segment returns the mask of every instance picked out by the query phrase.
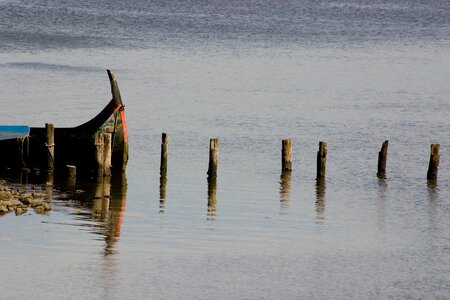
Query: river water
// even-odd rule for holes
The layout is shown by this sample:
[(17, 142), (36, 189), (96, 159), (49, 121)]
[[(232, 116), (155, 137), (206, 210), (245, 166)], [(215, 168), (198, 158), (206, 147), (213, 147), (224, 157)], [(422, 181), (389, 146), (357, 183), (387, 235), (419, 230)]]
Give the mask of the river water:
[[(105, 68), (115, 71), (126, 107), (130, 145), (130, 159), (125, 177), (114, 176), (109, 185), (81, 179), (74, 187), (56, 181), (53, 189), (43, 186), (44, 179), (30, 176), (8, 178), (15, 186), (45, 190), (52, 199), (53, 210), (45, 216), (30, 211), (17, 217), (11, 213), (0, 218), (0, 275), (2, 299), (289, 299), (447, 299), (450, 292), (450, 89), (450, 1), (388, 0), (338, 0), (304, 1), (233, 0), (221, 1), (4, 1), (0, 1), (0, 81), (3, 124), (75, 126), (93, 117), (111, 98)], [(207, 183), (209, 139), (215, 137), (220, 139), (219, 175), (215, 189)], [(316, 156), (319, 140), (328, 142), (327, 181), (315, 183)], [(441, 162), (437, 182), (425, 180), (431, 143), (441, 144)], [(159, 172), (161, 132), (169, 134), (169, 165), (167, 183), (161, 187)], [(293, 170), (290, 176), (281, 174), (281, 139), (293, 138)], [(386, 180), (376, 178), (378, 152), (384, 140), (389, 140)], [(101, 192), (110, 194), (110, 198), (95, 197)]]

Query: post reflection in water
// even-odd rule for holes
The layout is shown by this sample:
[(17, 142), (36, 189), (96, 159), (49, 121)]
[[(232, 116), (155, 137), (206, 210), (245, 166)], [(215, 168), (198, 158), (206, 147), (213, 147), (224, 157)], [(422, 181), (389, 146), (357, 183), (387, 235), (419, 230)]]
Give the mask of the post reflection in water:
[(427, 183), (427, 188), (428, 192), (429, 200), (433, 202), (438, 198), (438, 188), (437, 181), (435, 180), (428, 180)]
[(320, 224), (324, 223), (325, 218), (324, 215), (325, 210), (326, 190), (326, 183), (325, 178), (316, 179), (316, 222)]
[(437, 213), (437, 203), (439, 196), (439, 189), (437, 184), (437, 180), (429, 180), (427, 181), (428, 199), (429, 207), (428, 211), (431, 225), (434, 226), (435, 221)]
[(378, 227), (380, 230), (384, 230), (385, 220), (385, 210), (386, 196), (387, 186), (388, 186), (385, 178), (380, 178), (379, 176), (378, 181), (378, 189), (377, 194), (378, 198), (377, 205), (377, 219)]
[(287, 214), (287, 210), (289, 207), (290, 198), (291, 186), (291, 171), (282, 171), (281, 175), (280, 176), (280, 187), (279, 191), (280, 195), (280, 214)]
[(167, 186), (167, 177), (165, 173), (161, 173), (160, 180), (160, 202), (159, 206), (160, 210), (159, 211), (160, 213), (164, 213), (165, 211), (166, 198)]
[(95, 227), (97, 231), (94, 233), (104, 235), (105, 243), (104, 255), (109, 255), (115, 252), (114, 247), (119, 238), (126, 202), (127, 184), (125, 174), (115, 174), (112, 176), (106, 176), (97, 178), (91, 193), (88, 193), (87, 197), (92, 197), (92, 212), (91, 216), (92, 220), (98, 222)]
[(113, 248), (117, 241), (120, 235), (121, 226), (123, 222), (123, 218), (125, 210), (126, 203), (127, 189), (127, 184), (126, 175), (123, 173), (112, 177), (112, 181), (110, 192), (110, 203), (109, 207), (110, 213), (110, 218), (108, 224), (108, 229), (106, 233), (105, 240), (106, 244), (105, 251), (105, 255), (111, 254), (115, 252)]
[(110, 182), (111, 178), (108, 176), (103, 177), (98, 177), (96, 182), (93, 202), (92, 215), (93, 220), (99, 221), (106, 222), (108, 219), (110, 200), (110, 190), (111, 186)]
[(208, 176), (208, 197), (207, 216), (207, 220), (215, 221), (217, 210), (217, 176)]

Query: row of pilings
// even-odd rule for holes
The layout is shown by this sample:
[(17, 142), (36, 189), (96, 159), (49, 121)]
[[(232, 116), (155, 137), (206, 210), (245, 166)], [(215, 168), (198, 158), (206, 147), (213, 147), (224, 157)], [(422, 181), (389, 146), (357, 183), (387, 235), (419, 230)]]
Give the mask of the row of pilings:
[[(219, 158), (219, 138), (211, 138), (210, 141), (208, 170), (207, 173), (209, 178), (217, 177), (217, 173)], [(320, 141), (317, 153), (317, 167), (316, 178), (317, 180), (324, 179), (326, 175), (326, 167), (328, 147), (326, 141)], [(281, 168), (282, 172), (288, 172), (292, 171), (292, 139), (289, 138), (282, 140), (281, 155)], [(431, 144), (431, 149), (430, 154), (429, 165), (427, 173), (427, 180), (436, 180), (438, 175), (439, 162), (440, 158), (439, 152), (440, 144)], [(378, 178), (382, 179), (386, 179), (386, 166), (389, 141), (385, 140), (382, 144), (378, 157), (378, 163), (377, 174)], [(168, 159), (168, 136), (167, 132), (162, 134), (160, 171), (161, 177), (166, 177), (167, 173)]]
[[(111, 176), (111, 145), (112, 141), (111, 134), (99, 132), (94, 135), (94, 142), (96, 148), (95, 155), (97, 164), (96, 171), (98, 176)], [(209, 161), (207, 174), (209, 179), (216, 180), (219, 161), (219, 138), (210, 138)], [(317, 153), (317, 167), (316, 180), (324, 179), (326, 175), (326, 167), (328, 147), (326, 141), (320, 141)], [(439, 161), (440, 157), (439, 152), (440, 144), (431, 144), (429, 164), (427, 175), (427, 180), (436, 180), (438, 175)], [(281, 159), (281, 168), (282, 172), (290, 172), (292, 169), (292, 138), (282, 140)], [(47, 167), (47, 172), (53, 172), (54, 168), (54, 129), (52, 124), (46, 124), (46, 144), (48, 148)], [(378, 161), (377, 176), (381, 179), (386, 178), (386, 166), (389, 142), (386, 139), (383, 143), (378, 156)], [(167, 176), (168, 156), (168, 133), (162, 133), (161, 151), (160, 174), (162, 178)], [(68, 177), (76, 177), (76, 166), (67, 165), (66, 168)]]
[[(208, 187), (208, 219), (215, 219), (217, 198), (216, 196), (219, 159), (219, 138), (211, 138), (209, 145), (209, 159), (207, 175)], [(328, 148), (327, 142), (320, 141), (317, 153), (316, 190), (317, 199), (316, 206), (319, 214), (323, 210), (324, 206), (325, 179)], [(289, 183), (293, 166), (292, 159), (292, 139), (282, 139), (281, 152), (281, 190), (282, 198), (289, 193)], [(160, 212), (164, 211), (166, 195), (167, 176), (168, 164), (168, 133), (162, 133), (160, 172)], [(438, 172), (440, 155), (439, 154), (439, 144), (432, 144), (427, 175), (428, 183), (432, 185), (436, 183)], [(389, 141), (385, 140), (382, 144), (378, 157), (377, 177), (382, 180), (386, 179), (386, 166)]]

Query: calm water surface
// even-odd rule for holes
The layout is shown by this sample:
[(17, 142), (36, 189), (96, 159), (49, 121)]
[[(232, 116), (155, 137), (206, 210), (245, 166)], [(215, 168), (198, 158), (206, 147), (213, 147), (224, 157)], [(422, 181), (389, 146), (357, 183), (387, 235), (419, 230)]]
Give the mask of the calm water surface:
[[(45, 1), (0, 1), (0, 82), (3, 110), (1, 123), (43, 126), (47, 121), (59, 126), (75, 126), (93, 117), (111, 98), (105, 68), (112, 68), (117, 76), (126, 108), (130, 138), (130, 160), (125, 177), (114, 176), (110, 183), (80, 179), (75, 187), (57, 180), (54, 189), (44, 188), (43, 179), (35, 176), (7, 178), (16, 185), (46, 190), (53, 201), (53, 209), (47, 216), (30, 212), (19, 217), (10, 214), (0, 218), (0, 276), (3, 299), (17, 299), (231, 299), (446, 299), (450, 293), (450, 150), (450, 4), (446, 1), (252, 1)], [(220, 138), (219, 177), (215, 188), (207, 183), (208, 145), (211, 137)], [(441, 143), (441, 164), (437, 183), (426, 183), (430, 143)], [(328, 142), (328, 166), (326, 182), (315, 182), (315, 159), (320, 139)], [(167, 183), (161, 187), (159, 170), (161, 132), (169, 132), (169, 166)], [(292, 137), (294, 168), (290, 176), (280, 172), (281, 139)], [(386, 181), (375, 177), (379, 149), (385, 139), (390, 140)]]

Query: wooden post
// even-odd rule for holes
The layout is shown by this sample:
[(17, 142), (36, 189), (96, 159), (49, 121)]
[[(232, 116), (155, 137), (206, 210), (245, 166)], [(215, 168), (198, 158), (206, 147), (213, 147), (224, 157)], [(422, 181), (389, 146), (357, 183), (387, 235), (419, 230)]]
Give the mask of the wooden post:
[(46, 138), (45, 145), (47, 148), (47, 172), (53, 172), (55, 166), (54, 155), (54, 148), (55, 144), (53, 143), (55, 142), (54, 137), (54, 128), (53, 124), (47, 123), (45, 124), (46, 132)]
[(70, 165), (66, 165), (66, 184), (68, 188), (75, 188), (76, 184), (76, 166)]
[(210, 138), (210, 143), (209, 162), (209, 166), (207, 174), (210, 176), (217, 176), (217, 172), (219, 153), (219, 140), (216, 138), (212, 138), (211, 140)]
[(161, 152), (160, 174), (162, 176), (166, 176), (167, 174), (167, 170), (168, 150), (168, 137), (167, 133), (162, 133)]
[(167, 186), (167, 174), (168, 146), (168, 137), (167, 133), (162, 133), (161, 150), (160, 174), (160, 213), (164, 213), (165, 209), (166, 196)]
[(293, 170), (292, 169), (292, 143), (291, 139), (284, 139), (282, 142), (282, 172), (289, 171)]
[(319, 144), (319, 150), (317, 153), (317, 172), (316, 179), (320, 179), (325, 178), (326, 171), (326, 167), (327, 147), (327, 143), (322, 141), (320, 141)]
[(377, 174), (378, 178), (383, 179), (387, 178), (386, 177), (386, 164), (387, 158), (388, 144), (388, 140), (386, 140), (382, 145), (380, 152), (379, 150), (378, 161), (378, 169)]
[(47, 172), (46, 177), (46, 182), (45, 191), (46, 193), (45, 200), (47, 203), (51, 203), (52, 202), (53, 188), (54, 180), (54, 176), (53, 172)]
[(97, 132), (94, 136), (95, 153), (95, 157), (97, 165), (96, 167), (97, 175), (99, 177), (104, 175), (104, 137), (102, 133), (101, 132)]
[(110, 133), (103, 133), (104, 153), (104, 155), (103, 160), (104, 158), (103, 166), (104, 170), (103, 171), (103, 176), (111, 176), (111, 167), (112, 147), (112, 134)]
[(76, 166), (70, 165), (66, 165), (67, 177), (70, 178), (76, 178)]
[(431, 151), (429, 165), (427, 175), (427, 179), (430, 180), (435, 180), (437, 179), (439, 163), (440, 156), (439, 153), (440, 144), (432, 144), (431, 147)]
[(97, 163), (96, 169), (97, 173), (97, 176), (111, 176), (111, 166), (112, 144), (112, 135), (109, 133), (96, 132), (94, 136), (95, 154), (95, 159)]

